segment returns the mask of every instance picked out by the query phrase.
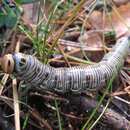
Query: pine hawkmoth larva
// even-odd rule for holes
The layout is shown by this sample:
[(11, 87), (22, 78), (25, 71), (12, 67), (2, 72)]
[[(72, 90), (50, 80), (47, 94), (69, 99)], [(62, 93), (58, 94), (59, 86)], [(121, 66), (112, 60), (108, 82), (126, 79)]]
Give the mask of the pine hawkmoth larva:
[[(67, 68), (55, 68), (44, 64), (39, 61), (34, 57), (30, 55), (26, 55), (21, 53), (17, 53), (13, 54), (14, 55), (9, 54), (3, 57), (2, 61), (7, 63), (10, 64), (14, 61), (14, 70), (10, 69), (7, 69), (15, 72), (16, 76), (19, 80), (23, 80), (27, 83), (31, 85), (38, 85), (46, 89), (54, 90), (62, 92), (71, 91), (90, 90), (94, 90), (106, 85), (108, 81), (112, 78), (113, 74), (117, 74), (118, 68), (120, 69), (122, 66), (126, 57), (127, 57), (129, 51), (130, 41), (129, 43), (130, 38), (126, 37), (119, 39), (116, 44), (109, 53), (106, 54), (100, 62), (94, 65), (86, 66), (78, 66)], [(3, 65), (3, 67), (2, 67), (4, 71), (10, 73), (3, 68), (7, 65)], [(11, 60), (10, 62), (10, 57), (12, 57), (13, 61)]]

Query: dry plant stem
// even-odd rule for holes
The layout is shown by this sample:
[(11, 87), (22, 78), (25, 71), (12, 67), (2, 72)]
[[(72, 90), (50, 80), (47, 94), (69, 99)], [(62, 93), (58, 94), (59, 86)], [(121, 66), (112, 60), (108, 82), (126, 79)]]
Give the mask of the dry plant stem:
[[(111, 126), (115, 129), (119, 129), (117, 130), (121, 129), (128, 130), (130, 129), (130, 125), (128, 120), (124, 117), (115, 111), (111, 109), (108, 108), (106, 112), (104, 114), (102, 118), (104, 120), (101, 120), (107, 124), (111, 127)], [(74, 105), (76, 105), (78, 108), (78, 106), (82, 109), (84, 110), (82, 111), (90, 110), (94, 109), (97, 103), (97, 101), (95, 101), (95, 100), (88, 97), (78, 96), (74, 96), (70, 98), (70, 102)], [(100, 106), (100, 107), (97, 111), (97, 115), (94, 116), (100, 115), (100, 113), (102, 113), (103, 108), (104, 110), (104, 106)]]
[(17, 87), (17, 83), (16, 79), (13, 79), (13, 93), (14, 105), (15, 119), (15, 128), (16, 130), (20, 130), (20, 112), (19, 109), (20, 111), (19, 107), (18, 96)]
[(13, 101), (12, 103), (13, 99), (5, 96), (0, 96), (0, 101), (2, 101), (6, 104), (13, 110), (14, 110)]
[(129, 86), (125, 88), (124, 87), (124, 91), (115, 92), (111, 94), (112, 97), (116, 97), (115, 96), (127, 94), (130, 95), (130, 86)]
[(126, 89), (125, 87), (125, 91), (130, 95), (130, 87), (129, 85)]
[(2, 79), (0, 86), (0, 96), (1, 94), (3, 89), (5, 84), (6, 84), (7, 80), (9, 76), (10, 75), (5, 73)]
[(71, 66), (68, 60), (65, 56), (65, 54), (63, 50), (59, 44), (58, 45), (58, 49), (64, 58), (65, 61), (69, 68), (70, 66), (71, 68)]
[(44, 128), (45, 126), (47, 130), (53, 130), (49, 124), (48, 125), (47, 121), (44, 120), (43, 117), (41, 117), (40, 113), (39, 113), (34, 109), (33, 108), (31, 112), (30, 110), (31, 115), (37, 120), (38, 120), (40, 124), (41, 122), (44, 126)]
[(64, 112), (61, 112), (59, 113), (66, 117), (72, 119), (83, 121), (85, 118), (75, 116), (75, 115), (63, 113)]
[(20, 39), (19, 39), (16, 44), (15, 52), (19, 52), (20, 48)]
[(13, 53), (15, 49), (16, 43), (16, 31), (13, 31), (13, 35), (12, 33), (11, 36), (8, 38), (11, 38), (11, 44), (7, 47), (6, 52), (7, 53)]
[(115, 96), (127, 94), (128, 93), (124, 91), (121, 91), (117, 92), (112, 93), (111, 97), (112, 96)]
[[(73, 55), (77, 54), (81, 52), (81, 48), (80, 48), (73, 50), (65, 54), (66, 55)], [(62, 54), (61, 56), (59, 56), (55, 58), (50, 59), (49, 62), (49, 63), (55, 61), (55, 60), (59, 60), (64, 57), (63, 56)], [(89, 50), (93, 48), (88, 48), (87, 51), (102, 51), (104, 50), (100, 48), (95, 48), (95, 50), (93, 49), (94, 50)], [(96, 50), (96, 49), (97, 49), (98, 50)]]
[[(75, 50), (67, 53), (65, 54), (72, 55), (76, 54), (82, 51), (81, 50), (81, 49), (75, 49)], [(59, 56), (55, 58), (49, 60), (49, 62), (52, 62), (54, 60), (58, 60), (62, 58), (63, 58), (63, 56)]]
[[(16, 130), (20, 130), (20, 112), (18, 98), (17, 85), (17, 80), (15, 79), (13, 79), (13, 96), (14, 104), (15, 118), (15, 128)], [(18, 41), (16, 44), (15, 52), (19, 52), (20, 46), (20, 37)]]
[(39, 96), (46, 99), (51, 100), (53, 100), (65, 102), (70, 102), (65, 98), (56, 97), (49, 95), (44, 95), (37, 93), (32, 93), (29, 95), (33, 95), (34, 97), (34, 95)]
[(64, 21), (68, 16), (72, 15), (74, 10), (79, 7), (83, 6), (85, 3), (85, 1), (82, 1), (80, 2), (73, 8), (64, 16), (62, 18)]
[(129, 105), (130, 105), (130, 102), (118, 96), (114, 96), (113, 98), (117, 98), (116, 99), (121, 101)]

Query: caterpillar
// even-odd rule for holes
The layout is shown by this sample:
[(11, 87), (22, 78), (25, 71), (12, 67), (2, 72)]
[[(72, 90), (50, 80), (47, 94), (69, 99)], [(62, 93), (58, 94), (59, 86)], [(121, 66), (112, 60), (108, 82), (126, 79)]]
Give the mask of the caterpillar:
[(130, 37), (124, 37), (120, 39), (119, 39), (115, 45), (110, 52), (107, 53), (100, 62), (94, 65), (86, 66), (78, 66), (66, 68), (55, 68), (48, 65), (42, 63), (34, 57), (30, 55), (26, 55), (22, 53), (17, 53), (5, 55), (2, 59), (2, 66), (3, 70), (7, 73), (11, 73), (14, 72), (17, 78), (17, 79), (22, 80), (26, 83), (30, 85), (35, 85), (40, 86), (43, 88), (48, 89), (54, 91), (65, 92), (70, 91), (75, 92), (85, 90), (95, 90), (101, 87), (106, 85), (108, 81), (112, 78), (113, 74), (117, 74), (119, 70), (122, 66), (129, 52), (130, 42)]

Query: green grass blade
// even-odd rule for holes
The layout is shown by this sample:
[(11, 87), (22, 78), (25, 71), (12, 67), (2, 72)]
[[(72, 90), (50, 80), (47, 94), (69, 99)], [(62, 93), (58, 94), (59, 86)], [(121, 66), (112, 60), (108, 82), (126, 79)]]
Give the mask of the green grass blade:
[(56, 100), (55, 99), (55, 104), (57, 115), (59, 127), (59, 130), (62, 130), (62, 127), (60, 114), (58, 109), (58, 105)]
[(96, 120), (88, 130), (92, 130), (96, 124), (97, 124), (103, 115), (105, 113), (107, 109), (109, 104), (110, 104), (111, 100), (110, 98), (109, 98), (106, 105), (103, 110), (102, 112)]
[[(85, 26), (87, 22), (88, 19), (92, 13), (96, 6), (99, 0), (96, 0), (94, 4), (91, 8), (88, 14), (85, 18), (84, 22), (81, 28), (80, 37), (82, 37), (83, 36), (85, 31), (83, 30), (85, 30)], [(84, 50), (84, 46), (83, 48), (84, 44), (82, 40), (80, 40), (81, 49), (84, 56), (88, 61), (90, 61), (86, 54)]]
[(29, 118), (29, 114), (27, 114), (24, 121), (23, 126), (22, 130), (23, 129), (25, 129), (27, 127)]
[(51, 12), (47, 22), (45, 26), (45, 32), (43, 45), (45, 46), (47, 37), (48, 37), (49, 32), (50, 34), (49, 27), (50, 23), (54, 16), (56, 12), (58, 7), (65, 1), (63, 0), (62, 0), (57, 3), (56, 4), (54, 7), (54, 8)]

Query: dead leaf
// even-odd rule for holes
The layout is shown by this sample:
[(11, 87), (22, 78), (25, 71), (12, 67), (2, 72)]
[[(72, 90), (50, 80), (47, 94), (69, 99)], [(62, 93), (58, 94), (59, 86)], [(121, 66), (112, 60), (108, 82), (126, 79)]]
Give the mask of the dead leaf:
[[(114, 27), (114, 29), (116, 32), (117, 37), (120, 37), (124, 35), (127, 36), (125, 35), (129, 35), (130, 19), (130, 12), (129, 14), (130, 7), (130, 3), (126, 4), (128, 5), (123, 5), (118, 8), (114, 8), (113, 6), (113, 10), (110, 14), (109, 12), (109, 15), (110, 16), (106, 15), (103, 22), (103, 13), (98, 11), (94, 11), (89, 19), (89, 20), (95, 29), (96, 28), (98, 31), (99, 29), (102, 30), (102, 29), (107, 31), (108, 30), (112, 30)], [(111, 22), (110, 20), (111, 18)]]
[(102, 47), (103, 43), (102, 45), (102, 40), (100, 36), (99, 37), (99, 32), (91, 31), (89, 32), (85, 32), (84, 35), (79, 38), (79, 41), (82, 41), (83, 44), (88, 47)]

